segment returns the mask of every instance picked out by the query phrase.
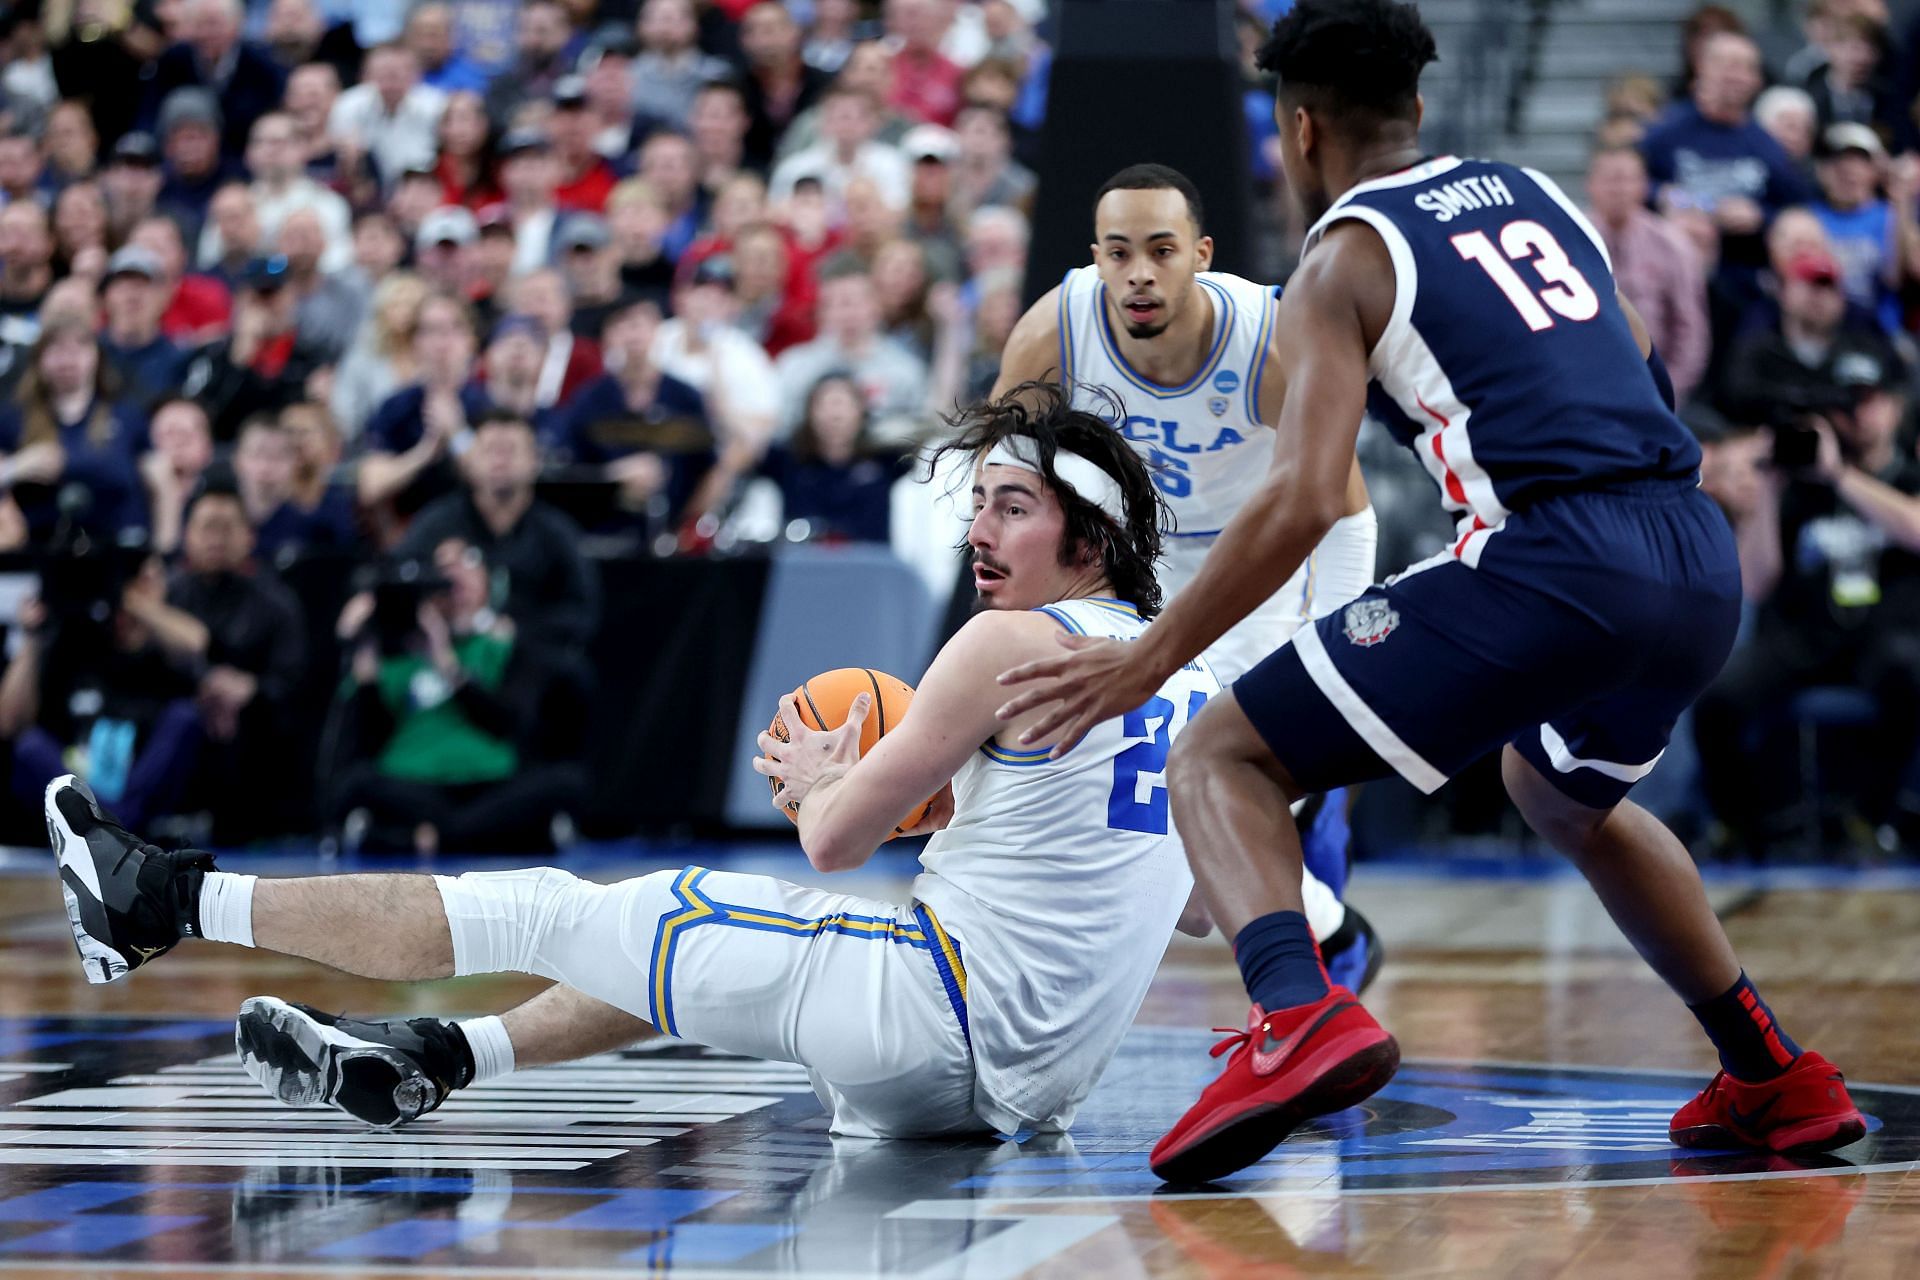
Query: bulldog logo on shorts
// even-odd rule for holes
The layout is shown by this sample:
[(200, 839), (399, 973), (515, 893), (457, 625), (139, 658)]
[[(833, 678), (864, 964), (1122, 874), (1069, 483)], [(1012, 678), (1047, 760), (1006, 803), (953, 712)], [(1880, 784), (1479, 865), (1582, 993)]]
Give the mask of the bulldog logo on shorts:
[(1362, 647), (1372, 647), (1384, 641), (1400, 624), (1400, 617), (1385, 599), (1361, 599), (1349, 606), (1344, 614), (1344, 630), (1351, 644)]

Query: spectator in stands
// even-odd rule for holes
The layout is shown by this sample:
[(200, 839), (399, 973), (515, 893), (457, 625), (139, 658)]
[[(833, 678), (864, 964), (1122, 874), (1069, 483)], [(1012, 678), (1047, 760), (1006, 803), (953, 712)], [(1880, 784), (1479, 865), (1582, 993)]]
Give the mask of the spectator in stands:
[(529, 0), (520, 7), (515, 26), (513, 62), (493, 78), (486, 91), (487, 111), (498, 128), (510, 128), (522, 103), (549, 97), (555, 82), (569, 70), (565, 54), (573, 33), (566, 9), (556, 0)]
[(840, 250), (854, 255), (870, 268), (882, 246), (900, 237), (904, 221), (904, 208), (889, 202), (877, 184), (867, 177), (857, 177), (849, 182), (843, 194), (843, 217), (840, 229)]
[[(523, 275), (509, 283), (510, 310), (535, 320), (543, 354), (536, 368), (532, 403), (522, 403), (517, 399), (500, 401), (508, 408), (529, 414), (563, 405), (603, 370), (600, 344), (593, 338), (575, 335), (572, 328), (573, 310), (564, 277), (556, 270), (545, 268)], [(524, 327), (513, 331), (521, 336), (530, 336)], [(490, 360), (488, 378), (492, 377)]]
[(473, 270), (474, 250), (479, 237), (476, 217), (462, 206), (443, 206), (432, 211), (421, 221), (415, 236), (415, 267), (429, 288), (458, 295), (466, 295)]
[(564, 211), (603, 212), (607, 196), (619, 179), (611, 163), (594, 148), (595, 121), (590, 113), (584, 78), (571, 74), (556, 82), (547, 123), (553, 154), (559, 166), (559, 183), (554, 194), (557, 205)]
[(274, 577), (249, 571), (257, 542), (240, 495), (227, 485), (203, 487), (188, 506), (181, 568), (168, 589), (166, 605), (192, 618), (201, 630), (197, 642), (174, 651), (194, 677), (201, 741), (194, 752), (199, 770), (218, 782), (218, 818), (222, 839), (248, 838), (283, 829), (277, 817), (285, 811), (289, 774), (281, 765), (297, 731), (289, 708), (306, 666), (306, 638), (300, 603)]
[(882, 243), (872, 258), (871, 271), (881, 311), (884, 333), (923, 360), (931, 358), (936, 326), (928, 309), (928, 296), (933, 284), (924, 252), (915, 241), (895, 237)]
[(733, 324), (774, 358), (791, 347), (810, 340), (815, 334), (813, 281), (796, 279), (785, 235), (772, 223), (764, 222), (744, 226), (736, 235), (732, 255), (736, 312)]
[(954, 163), (960, 149), (954, 132), (935, 126), (918, 126), (904, 138), (901, 150), (913, 167), (910, 196), (901, 232), (921, 246), (927, 257), (930, 273), (939, 279), (955, 279), (961, 274), (962, 252), (953, 211), (955, 201)]
[[(360, 539), (351, 487), (332, 482), (343, 453), (340, 431), (331, 416), (321, 405), (301, 401), (282, 411), (279, 424), (293, 451), (293, 471), (289, 504), (315, 525), (329, 531), (325, 536), (328, 545), (344, 548), (355, 547)], [(316, 545), (323, 535), (315, 532)]]
[(572, 305), (570, 327), (573, 335), (598, 343), (606, 320), (625, 295), (620, 276), (620, 266), (606, 220), (594, 214), (573, 214), (561, 224), (557, 247), (560, 257), (560, 267)]
[(232, 329), (229, 339), (204, 349), (190, 364), (184, 385), (207, 405), (217, 441), (232, 441), (241, 423), (256, 413), (275, 412), (303, 395), (307, 378), (325, 362), (320, 351), (299, 341), (297, 309), (300, 297), (289, 287), (291, 271), (286, 257), (257, 258), (248, 268), (236, 296)]
[(43, 302), (56, 277), (53, 268), (54, 245), (46, 210), (35, 201), (17, 201), (0, 208), (0, 337), (9, 347), (24, 348), (38, 336), (38, 316)]
[(913, 467), (909, 456), (879, 447), (868, 437), (869, 411), (858, 387), (846, 375), (830, 374), (818, 381), (807, 396), (800, 426), (787, 444), (773, 447), (762, 464), (762, 472), (781, 487), (786, 522), (806, 521), (811, 538), (886, 543), (889, 539), (891, 487)]
[(1690, 98), (1694, 93), (1700, 67), (1708, 46), (1715, 37), (1722, 34), (1747, 35), (1747, 26), (1738, 14), (1720, 4), (1708, 3), (1702, 5), (1687, 18), (1682, 30), (1683, 70), (1675, 86), (1675, 98)]
[(783, 414), (788, 431), (798, 425), (809, 390), (828, 372), (850, 372), (876, 417), (913, 414), (922, 407), (927, 388), (927, 370), (923, 361), (882, 335), (880, 307), (872, 278), (858, 261), (842, 257), (831, 260), (821, 268), (818, 319), (820, 335), (811, 342), (789, 349), (777, 362), (782, 388)]
[(507, 302), (507, 285), (513, 274), (517, 245), (510, 214), (504, 204), (487, 206), (476, 217), (478, 237), (474, 247), (465, 294), (481, 324), (488, 328), (501, 317)]
[(723, 441), (741, 444), (756, 461), (781, 420), (780, 382), (773, 363), (759, 344), (736, 326), (739, 308), (732, 259), (720, 254), (701, 261), (674, 297), (674, 316), (661, 324), (651, 353), (661, 371), (700, 392)]
[(1038, 182), (1034, 174), (1012, 158), (1012, 137), (1004, 114), (988, 107), (968, 107), (960, 113), (955, 130), (958, 145), (952, 180), (955, 216), (962, 218), (985, 206), (1004, 206), (1027, 212)]
[(1920, 462), (1897, 444), (1908, 397), (1905, 371), (1893, 359), (1873, 370), (1864, 355), (1834, 373), (1853, 382), (1851, 407), (1808, 419), (1817, 438), (1811, 464), (1789, 468), (1777, 515), (1778, 544), (1756, 587), (1764, 600), (1750, 642), (1736, 652), (1721, 677), (1695, 708), (1695, 728), (1710, 802), (1736, 837), (1761, 850), (1780, 831), (1780, 810), (1795, 794), (1792, 750), (1762, 733), (1794, 693), (1818, 684), (1853, 684), (1871, 693), (1878, 713), (1846, 780), (1857, 815), (1884, 846), (1920, 838), (1920, 797), (1901, 793), (1920, 730)]
[[(747, 163), (764, 173), (772, 166), (777, 140), (794, 119), (822, 97), (831, 81), (830, 70), (807, 64), (802, 55), (802, 28), (785, 6), (776, 0), (758, 0), (740, 18), (740, 40), (748, 72), (743, 88), (750, 126), (746, 139)], [(823, 6), (816, 6), (816, 18)]]
[(817, 0), (813, 7), (813, 22), (807, 32), (802, 55), (808, 65), (831, 75), (839, 74), (857, 48), (877, 48), (881, 42), (874, 39), (869, 23), (862, 19), (859, 0)]
[(688, 130), (696, 148), (701, 188), (712, 196), (737, 178), (754, 176), (748, 167), (746, 141), (751, 122), (740, 87), (732, 81), (714, 81), (700, 87), (689, 113)]
[(335, 420), (349, 437), (357, 437), (369, 416), (396, 390), (415, 381), (413, 341), (421, 307), (430, 289), (418, 275), (402, 272), (383, 278), (372, 295), (367, 323), (360, 327), (354, 341), (335, 372), (330, 403)]
[(412, 51), (402, 44), (388, 44), (368, 52), (363, 82), (343, 91), (330, 112), (327, 132), (336, 144), (370, 157), (382, 182), (390, 185), (411, 167), (433, 168), (436, 159), (437, 129), (446, 100), (445, 93), (421, 82), (419, 65)]
[(664, 309), (674, 280), (674, 265), (663, 247), (672, 217), (656, 191), (642, 179), (630, 179), (619, 184), (609, 197), (607, 218), (609, 233), (623, 291), (650, 299)]
[(579, 550), (580, 529), (558, 509), (536, 498), (534, 488), (540, 469), (540, 449), (531, 425), (524, 418), (498, 411), (483, 416), (475, 426), (473, 443), (461, 461), (465, 487), (436, 501), (418, 515), (400, 549), (403, 555), (423, 555), (452, 538), (479, 549), (494, 572), (502, 608), (519, 622), (521, 640), (554, 662), (579, 660), (592, 636), (599, 612), (599, 592), (595, 571)]
[(561, 176), (557, 158), (552, 154), (550, 141), (544, 130), (520, 127), (505, 134), (500, 145), (502, 186), (516, 241), (514, 268), (517, 273), (542, 268), (549, 261), (559, 212), (555, 197)]
[(309, 176), (323, 183), (345, 182), (350, 176), (350, 167), (328, 134), (328, 121), (341, 92), (340, 75), (334, 67), (323, 63), (309, 63), (293, 69), (289, 77), (283, 108), (294, 121), (297, 135), (308, 143), (307, 171)]
[(570, 406), (561, 435), (563, 455), (576, 464), (605, 467), (607, 477), (621, 485), (623, 503), (652, 533), (676, 529), (684, 517), (705, 509), (694, 505), (697, 490), (716, 460), (715, 436), (704, 399), (697, 390), (660, 370), (653, 354), (661, 321), (658, 308), (642, 300), (613, 315), (606, 330), (610, 371), (586, 387)]
[[(295, 503), (294, 485), (297, 459), (295, 443), (276, 418), (262, 416), (250, 419), (242, 429), (234, 451), (233, 469), (238, 495), (250, 525), (255, 554), (263, 564), (280, 566), (310, 551), (344, 552), (352, 547), (353, 531), (350, 519), (342, 522), (338, 505), (326, 505), (310, 511)], [(294, 412), (295, 406), (289, 406), (282, 414)]]
[(966, 223), (966, 264), (969, 277), (976, 278), (990, 271), (1009, 269), (1024, 272), (1031, 230), (1027, 219), (1016, 210), (999, 206), (988, 206), (974, 211)]
[(1684, 401), (1700, 383), (1706, 369), (1710, 344), (1704, 272), (1682, 234), (1645, 206), (1649, 186), (1643, 160), (1634, 148), (1619, 147), (1596, 151), (1589, 164), (1587, 183), (1590, 216), (1605, 242), (1613, 266), (1615, 282), (1644, 319), (1655, 346), (1667, 364), (1676, 395)]
[(741, 228), (766, 219), (768, 212), (765, 183), (752, 173), (740, 173), (727, 180), (714, 194), (706, 233), (694, 242), (681, 257), (677, 268), (683, 277), (695, 264), (710, 256), (730, 254), (735, 237)]
[(74, 181), (62, 189), (53, 204), (52, 219), (58, 265), (67, 273), (77, 272), (90, 251), (104, 260), (108, 247), (108, 216), (104, 198), (97, 184), (89, 180)]
[(894, 47), (892, 57), (892, 84), (885, 101), (917, 122), (952, 126), (961, 105), (962, 68), (941, 53), (940, 45), (951, 19), (951, 8), (938, 0), (887, 0), (885, 7), (887, 34)]
[(7, 203), (31, 202), (45, 203), (53, 193), (45, 165), (45, 156), (38, 139), (23, 128), (10, 126), (0, 129), (0, 197)]
[(205, 409), (195, 400), (177, 396), (159, 403), (153, 410), (149, 432), (153, 448), (139, 459), (139, 470), (147, 492), (151, 522), (150, 546), (158, 553), (169, 557), (178, 549), (184, 528), (186, 506), (214, 460), (211, 428)]
[(1873, 313), (1890, 334), (1900, 331), (1902, 319), (1898, 293), (1905, 279), (1920, 274), (1920, 227), (1914, 223), (1914, 169), (1911, 163), (1901, 165), (1896, 172), (1903, 185), (1894, 202), (1879, 196), (1881, 177), (1888, 169), (1886, 152), (1875, 132), (1864, 124), (1842, 123), (1829, 126), (1821, 137), (1817, 173), (1822, 196), (1810, 206), (1824, 227), (1835, 256), (1841, 264), (1843, 284), (1849, 303)]
[[(886, 41), (870, 40), (857, 45), (829, 89), (856, 92), (867, 98), (879, 122), (874, 137), (879, 142), (897, 145), (917, 123), (914, 119), (887, 106), (886, 101), (892, 82), (892, 58)], [(821, 143), (826, 94), (821, 101), (795, 118), (776, 146), (776, 164)]]
[(456, 486), (451, 460), (454, 442), (487, 407), (485, 392), (471, 383), (476, 343), (471, 313), (461, 299), (444, 293), (433, 293), (422, 302), (414, 335), (416, 382), (393, 393), (368, 420), (364, 435), (364, 453), (356, 475), (359, 502), (373, 509), (391, 502), (399, 516), (409, 516)]
[[(190, 87), (175, 90), (165, 101), (157, 121), (165, 160), (163, 184), (155, 207), (178, 224), (185, 242), (197, 244), (214, 192), (241, 176), (236, 166), (223, 157), (220, 148), (220, 117), (217, 102), (209, 90)], [(203, 3), (218, 4), (223, 0), (199, 0)]]
[(1881, 66), (1886, 43), (1884, 15), (1877, 17), (1861, 12), (1831, 14), (1826, 24), (1825, 63), (1809, 73), (1802, 83), (1814, 100), (1822, 130), (1842, 121), (1872, 126), (1889, 117), (1890, 89)]
[(623, 34), (595, 42), (582, 57), (581, 68), (585, 81), (594, 147), (603, 157), (620, 165), (636, 150), (646, 131), (646, 123), (637, 115), (634, 103), (635, 86), (633, 66), (639, 51), (638, 43)]
[(482, 67), (456, 50), (452, 5), (434, 0), (416, 6), (407, 16), (403, 40), (415, 57), (423, 83), (447, 95), (485, 92), (489, 78)]
[(1753, 120), (1748, 107), (1761, 86), (1759, 54), (1751, 39), (1724, 32), (1709, 37), (1702, 43), (1691, 99), (1676, 104), (1646, 136), (1643, 147), (1658, 206), (1664, 210), (1699, 210), (1711, 218), (1723, 237), (1722, 262), (1751, 270), (1763, 259), (1761, 235), (1769, 218), (1780, 209), (1802, 201), (1808, 194), (1789, 157)]
[(53, 531), (64, 512), (89, 529), (109, 534), (146, 529), (148, 517), (138, 463), (147, 446), (147, 418), (142, 410), (121, 398), (118, 378), (103, 359), (90, 315), (49, 311), (13, 401), (0, 410), (0, 477), (9, 489), (24, 481), (48, 487), (30, 499), (14, 493), (36, 542), (43, 542)]
[(699, 182), (698, 154), (692, 140), (683, 134), (661, 129), (648, 137), (641, 150), (638, 175), (658, 197), (667, 214), (667, 224), (662, 236), (662, 249), (669, 261), (677, 263), (682, 253), (693, 243), (705, 219), (704, 193)]
[(265, 20), (258, 33), (264, 49), (284, 74), (312, 61), (323, 60), (344, 67), (342, 74), (356, 73), (362, 52), (353, 39), (351, 25), (342, 23), (330, 29), (316, 6), (315, 0), (271, 0), (266, 6)]
[(440, 204), (462, 205), (476, 210), (505, 199), (496, 179), (492, 129), (481, 95), (469, 89), (450, 92), (437, 131), (439, 147), (437, 173), (441, 183)]
[(122, 243), (139, 222), (153, 214), (164, 180), (160, 165), (160, 149), (151, 135), (138, 132), (122, 136), (114, 146), (111, 158), (101, 175), (100, 182), (108, 207), (112, 242)]
[(369, 299), (343, 274), (326, 274), (321, 266), (326, 250), (326, 239), (317, 210), (301, 209), (290, 213), (282, 223), (275, 248), (288, 261), (287, 288), (294, 295), (296, 332), (299, 345), (324, 366), (336, 365), (361, 327)]
[(866, 176), (878, 184), (888, 204), (904, 209), (910, 196), (911, 178), (908, 166), (898, 148), (876, 140), (877, 117), (872, 100), (866, 94), (836, 85), (823, 100), (819, 144), (789, 156), (775, 168), (769, 186), (770, 198), (778, 203), (791, 195), (798, 181), (809, 178), (819, 181), (832, 202), (837, 204), (844, 198), (845, 188), (857, 176)]
[(125, 394), (139, 405), (151, 405), (174, 393), (181, 384), (189, 353), (161, 333), (160, 318), (165, 301), (160, 292), (162, 269), (157, 256), (136, 244), (131, 244), (112, 255), (102, 287), (105, 319), (101, 337), (102, 354), (122, 378)]
[(224, 123), (218, 149), (232, 160), (241, 156), (254, 121), (279, 105), (285, 88), (285, 75), (264, 48), (241, 39), (242, 7), (240, 0), (182, 0), (180, 40), (160, 56), (145, 86), (145, 124), (161, 119), (158, 133), (165, 139), (164, 102), (183, 87), (204, 90), (217, 105), (217, 118)]
[(208, 209), (208, 216), (200, 238), (203, 249), (196, 257), (197, 267), (232, 291), (237, 287), (249, 264), (257, 257), (262, 256), (266, 246), (251, 193), (245, 183), (230, 181), (216, 191)]
[(675, 129), (686, 128), (696, 94), (703, 84), (727, 76), (729, 69), (725, 63), (704, 53), (698, 46), (699, 29), (691, 0), (644, 0), (636, 29), (642, 49), (634, 64), (635, 108), (644, 116)]
[[(91, 584), (67, 583), (55, 571), (44, 600), (31, 600), (19, 611), (24, 640), (0, 681), (0, 737), (13, 743), (11, 782), (16, 798), (31, 805), (53, 778), (70, 771), (69, 752), (82, 752), (82, 773), (100, 798), (130, 822), (174, 812), (196, 766), (204, 737), (188, 662), (205, 653), (210, 635), (204, 623), (166, 602), (166, 573), (158, 556), (115, 550), (104, 598), (78, 595)], [(95, 620), (95, 607), (115, 605), (105, 623)]]
[(342, 619), (342, 633), (353, 649), (351, 672), (338, 709), (350, 763), (333, 781), (332, 820), (342, 827), (347, 847), (403, 847), (422, 854), (462, 851), (527, 851), (552, 844), (554, 831), (571, 827), (555, 820), (580, 805), (584, 784), (577, 767), (525, 760), (524, 745), (534, 734), (542, 678), (537, 659), (519, 638), (516, 617), (500, 609), (481, 550), (451, 538), (436, 548), (431, 566), (448, 586), (425, 595), (410, 631), (382, 637), (373, 594), (355, 597)]
[(1728, 369), (1726, 407), (1732, 417), (1749, 421), (1774, 422), (1784, 413), (1794, 422), (1807, 415), (1850, 411), (1856, 386), (1881, 384), (1886, 371), (1901, 369), (1901, 360), (1876, 325), (1846, 326), (1847, 307), (1840, 264), (1831, 253), (1819, 249), (1802, 252), (1786, 264), (1786, 273), (1780, 284), (1779, 319), (1773, 327), (1749, 334), (1736, 343)]
[(354, 260), (349, 272), (359, 286), (368, 289), (400, 267), (406, 256), (407, 242), (392, 219), (382, 212), (374, 211), (357, 216), (354, 226)]
[(1804, 179), (1812, 179), (1812, 155), (1818, 128), (1817, 111), (1812, 97), (1803, 90), (1789, 85), (1776, 85), (1765, 90), (1756, 98), (1753, 112), (1755, 120), (1782, 148)]
[(277, 110), (261, 117), (252, 130), (246, 155), (247, 166), (253, 176), (251, 191), (263, 236), (271, 243), (291, 213), (304, 210), (314, 214), (324, 235), (325, 249), (318, 268), (330, 274), (349, 266), (353, 257), (351, 213), (343, 197), (306, 175), (309, 143), (299, 135), (293, 117)]
[(426, 218), (436, 210), (443, 208), (460, 209), (464, 207), (443, 205), (444, 189), (434, 170), (416, 165), (401, 174), (385, 202), (384, 211), (401, 234), (419, 242), (419, 231)]
[(48, 176), (60, 188), (95, 176), (98, 158), (99, 137), (85, 103), (69, 99), (55, 105), (47, 117), (42, 141)]

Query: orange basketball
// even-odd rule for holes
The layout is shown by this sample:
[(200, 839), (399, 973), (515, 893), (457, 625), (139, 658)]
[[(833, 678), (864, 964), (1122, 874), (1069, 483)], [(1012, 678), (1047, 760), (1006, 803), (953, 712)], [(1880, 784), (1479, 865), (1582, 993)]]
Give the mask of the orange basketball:
[[(862, 668), (841, 668), (814, 676), (793, 692), (803, 724), (814, 730), (829, 730), (844, 723), (854, 698), (863, 692), (872, 695), (873, 704), (861, 729), (860, 751), (862, 756), (888, 731), (899, 724), (913, 698), (913, 689), (902, 681), (883, 672)], [(932, 801), (930, 797), (897, 822), (893, 838), (922, 821)], [(768, 732), (781, 741), (790, 741), (790, 734), (780, 714), (776, 713)], [(782, 807), (790, 821), (797, 821), (797, 809), (791, 805)], [(782, 781), (774, 776), (769, 782), (776, 792)]]

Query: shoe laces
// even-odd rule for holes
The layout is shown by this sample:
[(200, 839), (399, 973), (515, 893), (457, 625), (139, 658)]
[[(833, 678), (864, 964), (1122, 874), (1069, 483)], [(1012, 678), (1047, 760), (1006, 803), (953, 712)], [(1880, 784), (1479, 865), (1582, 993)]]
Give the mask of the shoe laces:
[(1227, 1027), (1216, 1027), (1211, 1029), (1217, 1033), (1224, 1033), (1224, 1038), (1215, 1044), (1210, 1051), (1210, 1057), (1218, 1058), (1224, 1054), (1234, 1051), (1251, 1040), (1252, 1035), (1250, 1030)]

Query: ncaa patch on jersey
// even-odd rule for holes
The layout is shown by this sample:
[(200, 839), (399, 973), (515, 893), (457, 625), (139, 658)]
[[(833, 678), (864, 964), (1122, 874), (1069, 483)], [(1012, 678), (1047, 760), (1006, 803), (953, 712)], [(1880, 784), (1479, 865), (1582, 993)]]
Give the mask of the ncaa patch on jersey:
[(1217, 417), (1224, 417), (1230, 406), (1230, 400), (1224, 396), (1209, 397), (1208, 406), (1211, 412)]
[(1213, 381), (1214, 388), (1224, 395), (1229, 395), (1240, 386), (1240, 378), (1237, 372), (1231, 369), (1223, 369), (1215, 374)]
[(1381, 643), (1400, 625), (1399, 615), (1385, 599), (1362, 599), (1349, 606), (1344, 615), (1344, 631), (1351, 644), (1361, 647), (1372, 647)]

